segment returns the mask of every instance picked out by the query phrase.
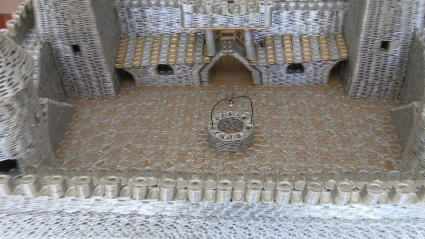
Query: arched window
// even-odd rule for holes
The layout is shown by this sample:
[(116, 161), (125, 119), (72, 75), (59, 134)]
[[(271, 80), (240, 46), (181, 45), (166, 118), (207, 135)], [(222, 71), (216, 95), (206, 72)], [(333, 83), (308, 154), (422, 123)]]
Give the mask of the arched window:
[(303, 65), (304, 64), (298, 63), (293, 63), (289, 65), (288, 64), (287, 70), (287, 74), (296, 74), (305, 73), (305, 69)]
[(158, 65), (157, 70), (158, 75), (174, 75), (173, 69), (168, 65), (163, 64), (159, 64), (161, 65)]

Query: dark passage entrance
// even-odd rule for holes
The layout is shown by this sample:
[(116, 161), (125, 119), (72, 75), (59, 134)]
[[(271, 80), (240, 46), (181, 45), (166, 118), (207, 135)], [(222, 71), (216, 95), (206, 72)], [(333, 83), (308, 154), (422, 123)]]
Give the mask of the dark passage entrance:
[(17, 169), (18, 165), (17, 166), (17, 161), (15, 160), (3, 160), (5, 161), (0, 161), (0, 173), (6, 173), (13, 169)]
[(342, 84), (342, 68), (343, 64), (347, 61), (342, 61), (335, 64), (335, 65), (332, 69), (330, 73), (329, 80), (329, 85), (331, 86), (338, 85)]
[(126, 70), (122, 69), (117, 69), (117, 75), (119, 79), (121, 87), (135, 86), (136, 84), (134, 77), (128, 72)]
[(210, 70), (210, 84), (214, 86), (226, 85), (227, 87), (231, 87), (236, 85), (243, 87), (253, 85), (252, 72), (246, 67), (237, 59), (231, 55), (224, 55), (218, 60)]

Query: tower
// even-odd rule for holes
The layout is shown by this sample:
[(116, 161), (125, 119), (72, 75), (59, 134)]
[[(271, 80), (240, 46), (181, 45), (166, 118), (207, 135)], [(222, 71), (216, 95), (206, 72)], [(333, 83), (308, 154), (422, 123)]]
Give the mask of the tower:
[(415, 27), (421, 24), (419, 18), (422, 8), (422, 1), (418, 0), (351, 0), (349, 4), (349, 10), (345, 27), (345, 36), (348, 47), (350, 59), (344, 70), (343, 77), (343, 86), (349, 97), (358, 98), (362, 97), (395, 99), (399, 94), (406, 75), (406, 70), (410, 52), (411, 44)]
[(0, 161), (7, 160), (16, 160), (21, 170), (26, 171), (27, 166), (33, 166), (40, 169), (47, 166), (54, 166), (55, 157), (49, 140), (47, 123), (45, 122), (40, 104), (37, 90), (33, 82), (34, 68), (34, 63), (32, 59), (24, 50), (8, 37), (4, 34), (0, 32)]
[(37, 28), (41, 36), (45, 37), (51, 44), (54, 56), (61, 74), (62, 82), (65, 91), (68, 97), (73, 98), (94, 98), (98, 99), (115, 97), (117, 91), (120, 83), (115, 71), (115, 62), (120, 36), (118, 25), (114, 8), (114, 1), (100, 0), (70, 0), (66, 1), (46, 0), (35, 0), (34, 3), (37, 14)]

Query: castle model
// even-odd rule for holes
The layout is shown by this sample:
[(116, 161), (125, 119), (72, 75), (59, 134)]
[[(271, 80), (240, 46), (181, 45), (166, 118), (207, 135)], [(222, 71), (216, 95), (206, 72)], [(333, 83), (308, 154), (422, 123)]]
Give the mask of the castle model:
[[(392, 211), (424, 220), (424, 216), (412, 209), (366, 209), (377, 204), (409, 205), (425, 203), (424, 171), (425, 167), (425, 53), (424, 32), (425, 0), (419, 0), (170, 0), (24, 0), (0, 34), (0, 161), (15, 160), (20, 173), (28, 173), (19, 179), (5, 173), (0, 179), (0, 196), (7, 198), (17, 195), (59, 198), (75, 195), (79, 198), (98, 197), (115, 198), (126, 193), (134, 198), (198, 202), (215, 201), (215, 195), (234, 195), (224, 201), (256, 203), (274, 201), (279, 204), (326, 204), (325, 197), (316, 193), (328, 190), (329, 204), (355, 204), (354, 193), (364, 203), (359, 209), (343, 212), (339, 207), (332, 209), (337, 214), (345, 215), (375, 211), (377, 215)], [(346, 97), (355, 100), (382, 100), (399, 102), (390, 112), (404, 152), (400, 163), (393, 174), (345, 173), (330, 186), (322, 176), (298, 174), (297, 181), (293, 181), (291, 175), (257, 175), (254, 171), (244, 175), (192, 173), (179, 177), (177, 172), (157, 172), (145, 170), (140, 175), (117, 184), (126, 172), (112, 175), (91, 173), (74, 178), (59, 173), (41, 178), (39, 173), (47, 168), (56, 169), (58, 164), (55, 154), (76, 110), (70, 99), (115, 99), (120, 92), (123, 83), (122, 72), (130, 74), (134, 79), (136, 87), (177, 86), (209, 86), (213, 66), (224, 56), (232, 56), (250, 71), (253, 85), (262, 86), (328, 85), (332, 69), (341, 69), (342, 87)], [(196, 204), (191, 210), (201, 210), (208, 206)], [(312, 207), (309, 215), (320, 215), (319, 210)], [(158, 211), (168, 209), (158, 203)], [(259, 208), (263, 213), (270, 209)], [(228, 210), (223, 207), (212, 210)], [(189, 204), (178, 204), (187, 208)], [(388, 201), (382, 200), (382, 193)], [(234, 204), (232, 210), (238, 210)]]

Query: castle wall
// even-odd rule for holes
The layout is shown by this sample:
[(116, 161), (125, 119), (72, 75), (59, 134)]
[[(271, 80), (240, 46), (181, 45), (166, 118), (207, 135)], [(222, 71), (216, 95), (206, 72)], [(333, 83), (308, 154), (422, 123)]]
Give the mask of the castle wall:
[(32, 58), (34, 61), (34, 67), (33, 82), (37, 89), (40, 100), (42, 114), (47, 125), (50, 142), (53, 152), (56, 152), (63, 136), (68, 127), (73, 115), (75, 107), (64, 102), (68, 100), (62, 88), (60, 73), (53, 58), (52, 49), (48, 41), (39, 37), (37, 29), (33, 28), (29, 33), (22, 44), (22, 46)]
[[(290, 33), (290, 34), (315, 36), (322, 35), (337, 35), (342, 33), (347, 13), (347, 8), (345, 6), (340, 9), (315, 9), (311, 10), (303, 9), (290, 10), (282, 9), (273, 10), (272, 26), (270, 28), (258, 30), (253, 30), (253, 34), (254, 38), (257, 43), (264, 39), (264, 36), (278, 34)], [(201, 30), (191, 30), (183, 28), (180, 8), (174, 7), (146, 7), (118, 6), (117, 9), (122, 36), (139, 36), (170, 33), (199, 33), (204, 32)], [(216, 22), (225, 22), (236, 18), (227, 16), (217, 16)], [(249, 21), (249, 15), (241, 18), (240, 22)]]
[(259, 43), (263, 40), (265, 36), (279, 34), (281, 35), (287, 33), (297, 35), (306, 35), (313, 36), (324, 35), (329, 36), (342, 34), (346, 19), (347, 13), (346, 7), (341, 9), (333, 9), (311, 10), (298, 9), (296, 10), (273, 10), (273, 25), (270, 28), (257, 30), (253, 30), (253, 35), (255, 42)]
[(182, 28), (181, 15), (181, 10), (177, 7), (160, 7), (156, 6), (152, 7), (127, 7), (123, 6), (117, 8), (120, 26), (123, 36), (140, 36), (160, 34), (187, 33), (201, 33), (204, 31), (198, 30), (190, 30)]
[[(209, 28), (211, 27), (216, 28), (222, 28), (226, 27), (231, 28), (241, 28), (246, 27), (250, 28), (255, 27), (270, 27), (272, 23), (272, 6), (264, 5), (255, 6), (250, 10), (255, 10), (249, 14), (231, 14), (230, 7), (222, 5), (220, 13), (212, 11), (210, 13), (202, 11), (203, 12), (196, 11), (195, 5), (191, 4), (184, 4), (181, 6), (182, 14), (182, 22), (184, 27), (189, 28), (198, 28), (196, 27)], [(196, 6), (198, 8), (202, 6)]]
[(34, 3), (37, 14), (37, 27), (41, 36), (46, 38), (51, 44), (53, 51), (54, 58), (61, 73), (64, 90), (67, 96), (71, 98), (114, 98), (119, 88), (120, 83), (116, 75), (114, 67), (114, 61), (116, 57), (119, 40), (119, 30), (115, 25), (116, 19), (113, 2), (107, 1), (92, 1), (88, 0), (80, 1), (74, 0), (57, 2), (53, 0), (35, 0)]
[[(119, 44), (121, 31), (119, 27), (118, 18), (116, 10), (113, 4), (109, 3), (105, 4), (104, 1), (95, 0), (91, 0), (93, 8), (94, 16), (95, 17), (97, 30), (100, 38), (102, 53), (106, 62), (106, 66), (108, 67), (108, 70), (112, 75), (115, 71), (115, 60), (117, 56), (117, 47)], [(104, 17), (106, 13), (108, 17)]]
[(263, 66), (259, 65), (255, 67), (261, 71), (262, 80), (262, 84), (267, 85), (283, 85), (306, 84), (327, 84), (329, 80), (329, 76), (332, 69), (340, 60), (333, 60), (335, 61), (313, 62), (309, 62), (303, 63), (305, 73), (290, 74), (287, 73), (287, 68), (290, 64), (286, 63), (282, 64), (266, 65)]
[(194, 63), (190, 64), (183, 64), (169, 65), (173, 70), (174, 75), (159, 75), (157, 72), (157, 65), (143, 66), (132, 68), (124, 69), (133, 75), (134, 79), (138, 85), (145, 86), (154, 86), (177, 85), (181, 86), (190, 85), (200, 85), (200, 80), (199, 71), (206, 64), (200, 63)]
[(424, 115), (425, 107), (425, 72), (423, 68), (425, 61), (425, 53), (424, 34), (423, 30), (416, 29), (416, 33), (412, 45), (412, 50), (408, 66), (406, 80), (400, 96), (400, 99), (405, 105), (395, 108), (392, 112), (392, 118), (404, 148), (404, 153), (402, 162), (398, 169), (402, 171), (413, 171), (418, 174), (425, 169), (425, 157), (424, 153), (425, 137), (425, 119)]
[[(358, 1), (350, 1), (349, 11), (344, 32), (349, 51), (350, 59), (344, 70), (343, 82), (344, 88), (350, 97), (358, 98), (362, 97), (375, 98), (385, 98), (392, 99), (397, 98), (401, 90), (403, 81), (406, 74), (407, 64), (410, 52), (414, 29), (417, 24), (416, 17), (422, 11), (421, 0), (400, 1), (396, 0), (373, 0), (360, 0)], [(383, 45), (382, 41), (387, 41), (387, 45)]]
[(390, 110), (391, 118), (397, 132), (399, 141), (400, 141), (403, 148), (404, 150), (408, 144), (411, 134), (416, 135), (412, 130), (414, 123), (414, 121), (417, 117), (419, 102), (411, 102), (413, 103), (406, 104), (401, 106), (395, 107)]
[(57, 152), (63, 137), (67, 130), (73, 116), (76, 106), (69, 104), (65, 102), (60, 102), (45, 98), (40, 98), (40, 103), (42, 108), (44, 120), (47, 124), (48, 128), (48, 133), (50, 140), (51, 145), (53, 152)]
[[(425, 119), (423, 115), (424, 109), (425, 97), (423, 97), (419, 103), (415, 102), (404, 106), (405, 110), (404, 111), (399, 110), (393, 113), (397, 114), (392, 117), (396, 124), (396, 128), (400, 135), (406, 135), (404, 139), (409, 139), (403, 144), (404, 148), (404, 152), (402, 162), (398, 166), (397, 170), (404, 172), (412, 171), (419, 175), (425, 168), (425, 151), (424, 147), (425, 143)], [(398, 118), (406, 117), (405, 115), (407, 110), (409, 109), (408, 116), (413, 118), (409, 118), (408, 125), (406, 122), (402, 122), (398, 123)], [(407, 132), (403, 132), (403, 131), (411, 130)]]
[(35, 69), (34, 73), (33, 80), (38, 90), (39, 98), (47, 98), (56, 101), (65, 101), (67, 99), (63, 90), (59, 71), (57, 67), (53, 58), (52, 51), (49, 42), (39, 37), (37, 29), (32, 29), (23, 42), (22, 47), (33, 57)]
[(425, 90), (425, 68), (424, 70), (425, 62), (425, 50), (424, 35), (422, 31), (416, 34), (412, 44), (412, 48), (407, 70), (406, 80), (405, 80), (403, 89), (400, 95), (400, 100), (405, 103), (417, 102), (421, 101), (423, 95)]
[(26, 171), (29, 165), (39, 169), (50, 166), (54, 166), (55, 159), (48, 135), (47, 124), (43, 118), (37, 89), (33, 82), (34, 68), (34, 63), (29, 54), (4, 34), (0, 32), (0, 52), (2, 52), (0, 59), (0, 86), (1, 90), (0, 99), (0, 160), (6, 160), (13, 159), (17, 160), (21, 171)]

